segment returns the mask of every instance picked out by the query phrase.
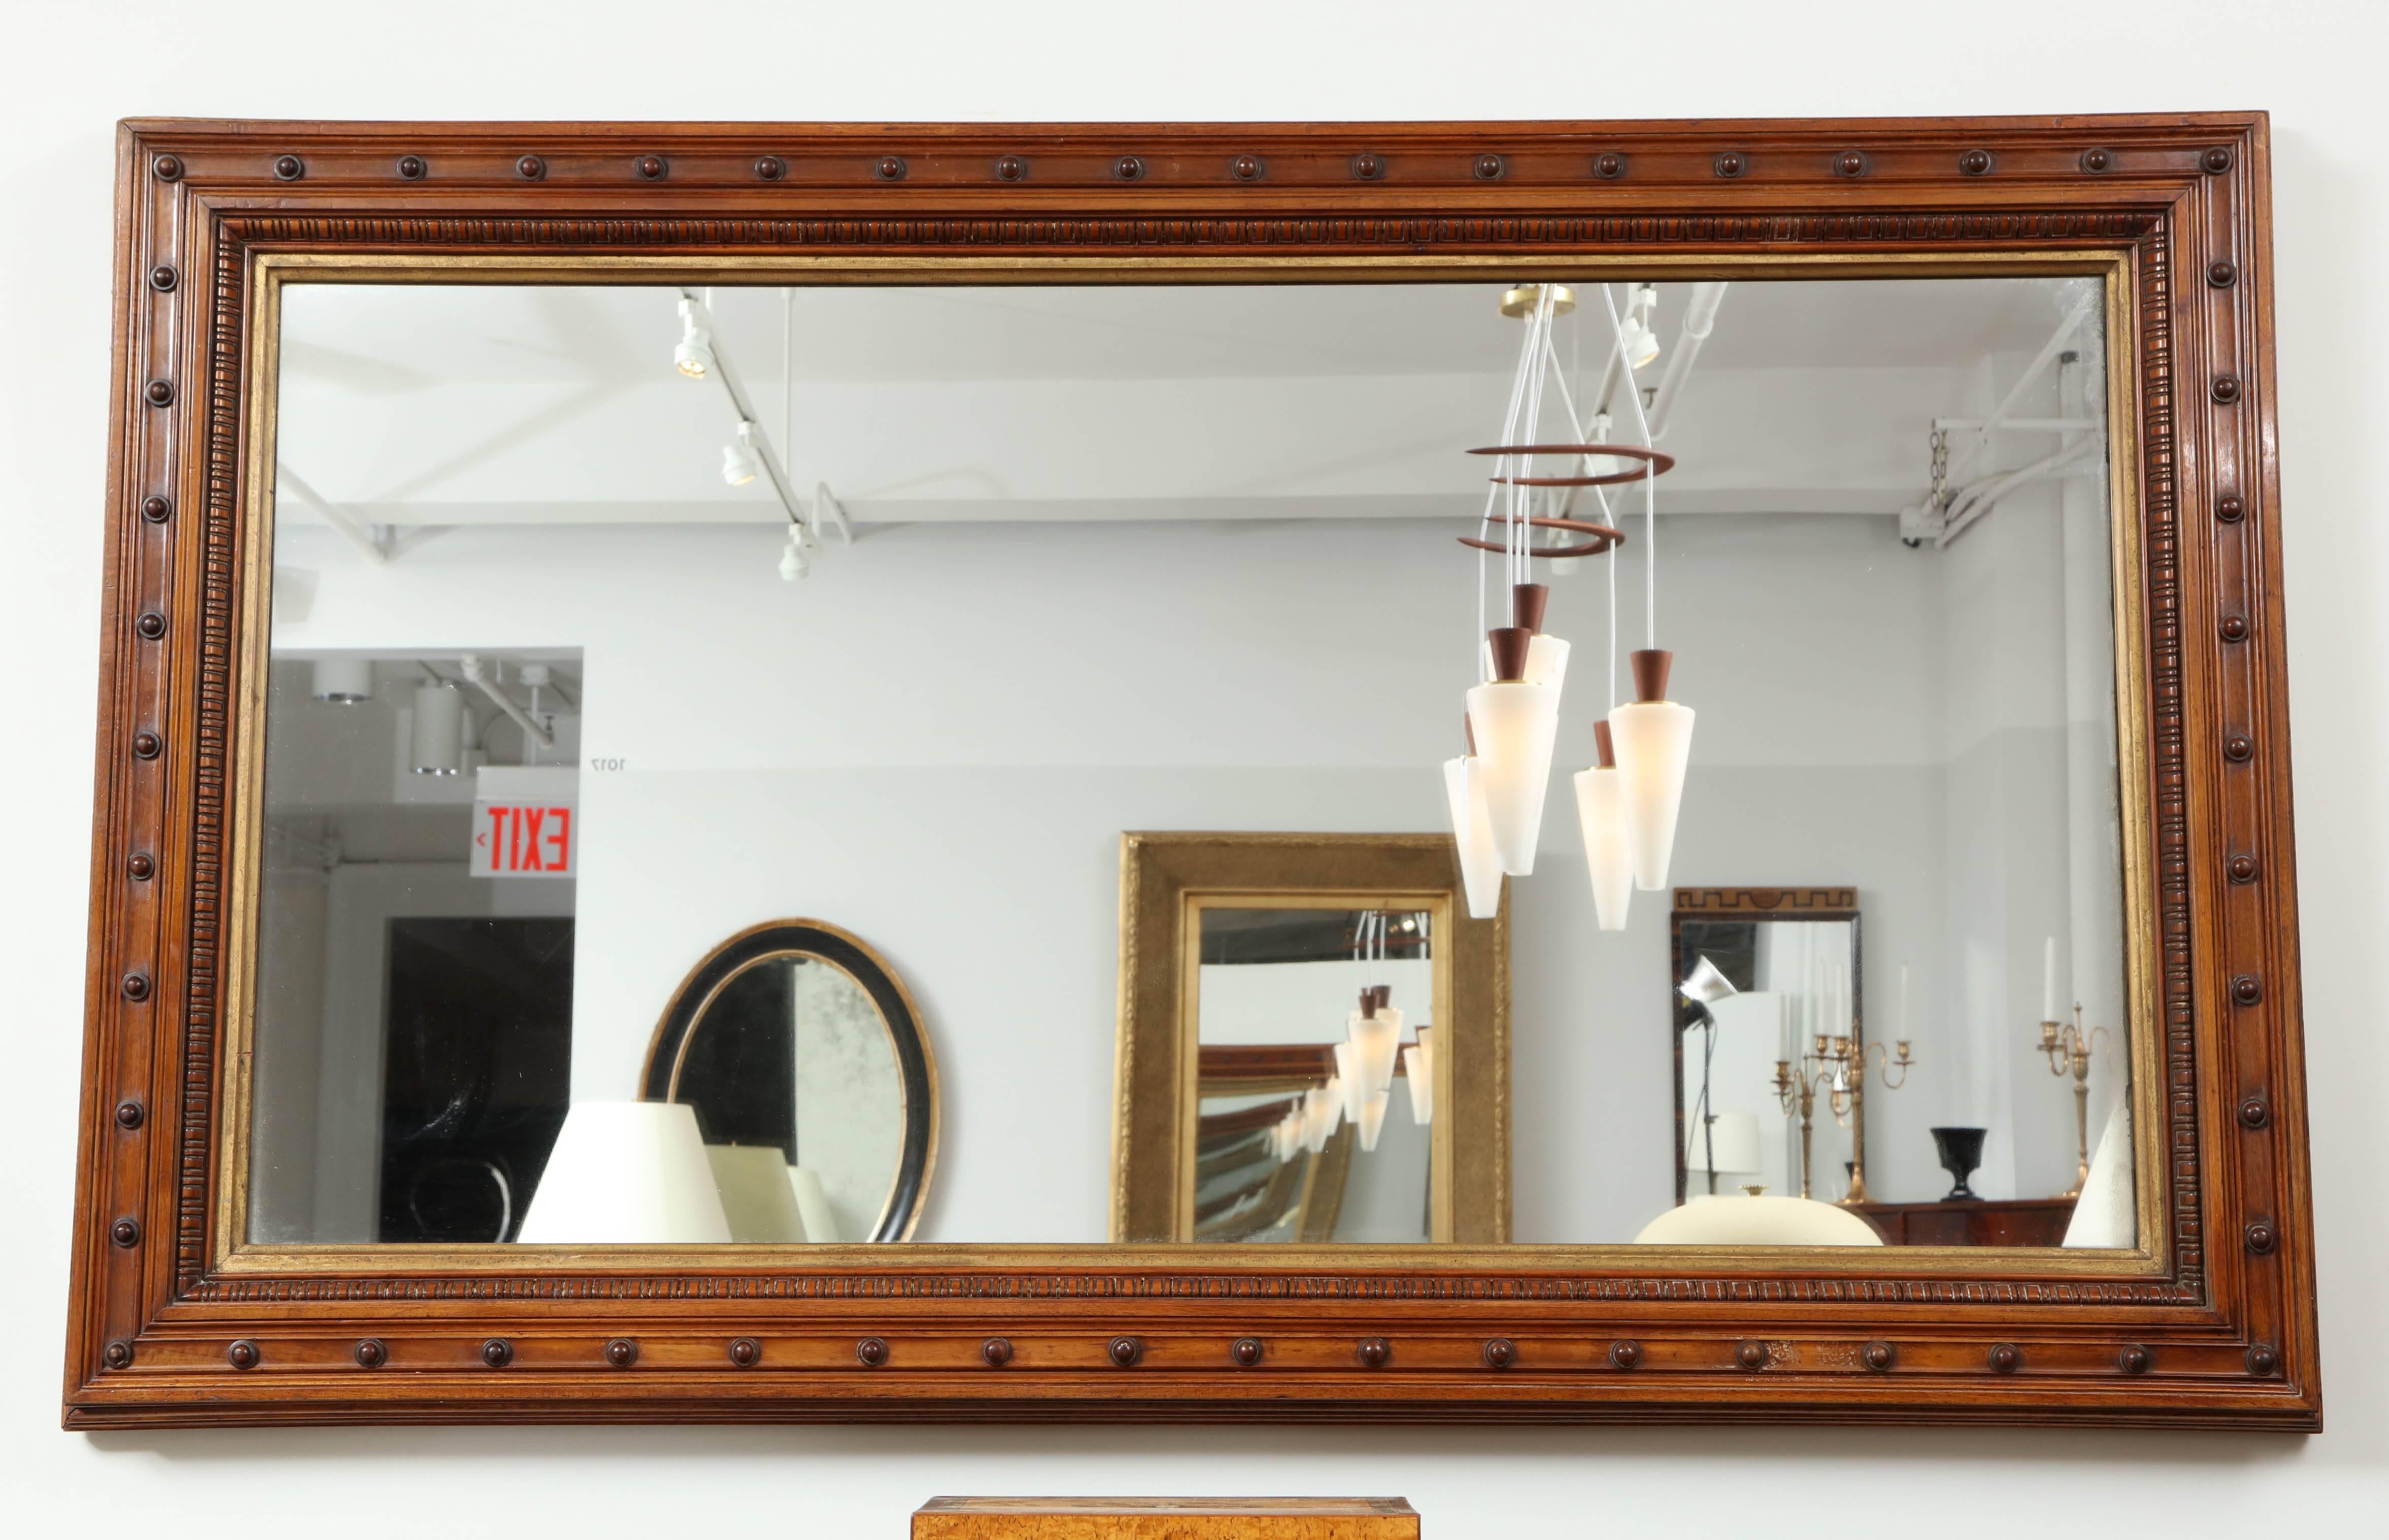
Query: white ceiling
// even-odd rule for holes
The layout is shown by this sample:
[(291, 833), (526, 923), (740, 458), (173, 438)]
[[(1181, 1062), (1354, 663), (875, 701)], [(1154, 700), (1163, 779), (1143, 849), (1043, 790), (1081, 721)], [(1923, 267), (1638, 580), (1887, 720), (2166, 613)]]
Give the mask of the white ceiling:
[[(1498, 428), (1522, 330), (1496, 310), (1501, 284), (1410, 285), (724, 288), (713, 292), (716, 339), (749, 386), (761, 421), (801, 489), (826, 480), (857, 519), (1473, 515), (1487, 465), (1460, 453)], [(279, 461), (326, 498), (369, 520), (391, 524), (773, 520), (783, 515), (767, 485), (725, 486), (718, 464), (735, 420), (719, 387), (673, 373), (677, 289), (631, 286), (294, 286), (286, 291)], [(1985, 409), (1996, 377), (2038, 350), (2086, 279), (1754, 281), (1731, 286), (1665, 445), (1683, 463), (1663, 484), (1663, 507), (1888, 513), (1923, 491), (1929, 418)], [(1597, 377), (1607, 325), (1594, 286), (1580, 287), (1585, 308), (1560, 325), (1560, 357)], [(1658, 330), (1672, 349), (1688, 285), (1662, 285)], [(1639, 376), (1655, 386), (1667, 358)]]

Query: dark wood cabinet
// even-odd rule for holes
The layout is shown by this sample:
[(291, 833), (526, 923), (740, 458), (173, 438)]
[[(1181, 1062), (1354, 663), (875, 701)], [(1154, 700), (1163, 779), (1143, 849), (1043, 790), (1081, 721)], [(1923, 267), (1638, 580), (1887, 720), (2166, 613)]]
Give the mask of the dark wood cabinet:
[(2002, 1201), (1965, 1200), (1908, 1203), (1872, 1203), (1856, 1205), (1856, 1211), (1874, 1224), (1891, 1245), (2053, 1247), (2062, 1243), (2076, 1203), (2071, 1197)]

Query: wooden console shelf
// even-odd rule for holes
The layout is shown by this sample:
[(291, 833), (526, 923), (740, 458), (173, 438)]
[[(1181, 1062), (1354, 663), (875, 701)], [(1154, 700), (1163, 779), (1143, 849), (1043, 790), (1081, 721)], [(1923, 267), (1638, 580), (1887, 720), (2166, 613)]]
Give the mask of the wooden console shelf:
[(2071, 1197), (2000, 1201), (1965, 1200), (1905, 1203), (1872, 1203), (1854, 1205), (1854, 1210), (1872, 1222), (1891, 1245), (1943, 1245), (2015, 1247), (2055, 1247), (2062, 1243), (2076, 1204)]

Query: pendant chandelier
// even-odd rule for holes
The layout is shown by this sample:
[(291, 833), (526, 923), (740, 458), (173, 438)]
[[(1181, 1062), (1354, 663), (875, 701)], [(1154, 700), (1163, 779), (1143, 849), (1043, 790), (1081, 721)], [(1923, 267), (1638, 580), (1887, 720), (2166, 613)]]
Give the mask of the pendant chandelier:
[[(1657, 645), (1655, 482), (1662, 466), (1654, 460), (1650, 473), (1641, 477), (1644, 501), (1645, 647), (1632, 652), (1629, 662), (1637, 696), (1632, 703), (1611, 705), (1606, 726), (1621, 781), (1624, 831), (1636, 886), (1646, 892), (1666, 888), (1693, 727), (1694, 711), (1667, 698), (1673, 654)], [(1642, 395), (1629, 384), (1627, 394), (1645, 452), (1656, 453)], [(1606, 284), (1601, 290), (1619, 348), (1631, 357), (1631, 339)], [(1614, 681), (1616, 607), (1614, 564), (1611, 574), (1612, 677)], [(1648, 335), (1647, 310), (1638, 298), (1637, 316)]]
[[(1534, 580), (1533, 561), (1610, 554), (1625, 539), (1610, 518), (1606, 486), (1639, 480), (1644, 494), (1646, 646), (1630, 655), (1636, 698), (1617, 703), (1616, 568), (1609, 566), (1610, 698), (1606, 718), (1595, 724), (1598, 761), (1573, 778), (1600, 929), (1623, 930), (1631, 890), (1665, 886), (1690, 746), (1693, 711), (1666, 698), (1671, 654), (1657, 648), (1655, 623), (1655, 479), (1675, 463), (1656, 449), (1631, 367), (1647, 361), (1652, 288), (1642, 287), (1622, 313), (1605, 285), (1602, 292), (1640, 443), (1608, 443), (1605, 410), (1582, 426), (1553, 343), (1553, 320), (1576, 308), (1574, 294), (1561, 285), (1514, 287), (1503, 299), (1502, 312), (1527, 325), (1498, 445), (1469, 452), (1496, 458), (1477, 537), (1461, 541), (1478, 551), (1478, 683), (1466, 693), (1467, 753), (1444, 764), (1446, 795), (1470, 915), (1482, 920), (1499, 912), (1501, 874), (1530, 875), (1539, 842), (1570, 646), (1543, 629), (1550, 591)], [(1510, 605), (1509, 625), (1487, 627), (1485, 553), (1501, 555)], [(1569, 427), (1565, 442), (1544, 442), (1540, 431), (1547, 382), (1554, 385)], [(1566, 517), (1578, 490), (1591, 487), (1603, 513), (1599, 523)], [(1582, 539), (1576, 543), (1537, 544), (1538, 528)], [(1568, 474), (1536, 474), (1536, 458), (1559, 458)]]
[(1335, 1046), (1339, 1070), (1347, 1078), (1346, 1116), (1355, 1125), (1363, 1152), (1373, 1152), (1378, 1141), (1401, 1047), (1402, 1012), (1390, 1005), (1391, 986), (1372, 977), (1388, 952), (1389, 917), (1381, 911), (1362, 915), (1356, 929), (1354, 955), (1362, 974), (1358, 1007), (1348, 1018), (1346, 1041)]

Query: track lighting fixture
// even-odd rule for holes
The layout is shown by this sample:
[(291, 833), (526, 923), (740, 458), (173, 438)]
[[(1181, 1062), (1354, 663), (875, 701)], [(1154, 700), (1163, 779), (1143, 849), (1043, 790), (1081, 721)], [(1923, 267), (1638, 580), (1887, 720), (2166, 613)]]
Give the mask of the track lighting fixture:
[(716, 367), (709, 332), (699, 324), (696, 300), (684, 296), (679, 302), (679, 313), (683, 323), (683, 335), (674, 350), (673, 360), (676, 368), (683, 375), (695, 379), (707, 378)]
[(317, 701), (344, 705), (363, 704), (373, 697), (372, 663), (368, 658), (326, 658), (316, 659), (313, 666), (313, 695)]
[(750, 484), (757, 478), (759, 469), (754, 452), (753, 424), (742, 420), (736, 428), (734, 441), (723, 447), (722, 472), (724, 481), (734, 487)]
[(454, 776), (463, 768), (466, 709), (463, 695), (454, 684), (442, 681), (422, 684), (415, 692), (410, 747), (410, 769), (417, 775)]
[(1657, 298), (1655, 284), (1637, 286), (1620, 329), (1619, 343), (1625, 358), (1630, 368), (1640, 369), (1655, 361), (1660, 351), (1659, 338), (1650, 324)]
[(803, 534), (798, 528), (792, 525), (778, 566), (779, 575), (784, 581), (793, 582), (805, 577), (810, 572), (810, 562), (805, 553)]

